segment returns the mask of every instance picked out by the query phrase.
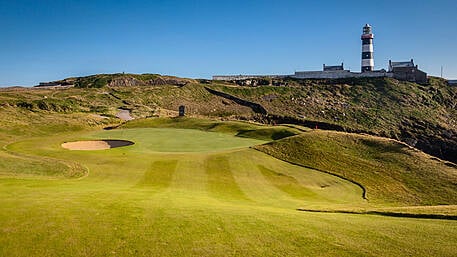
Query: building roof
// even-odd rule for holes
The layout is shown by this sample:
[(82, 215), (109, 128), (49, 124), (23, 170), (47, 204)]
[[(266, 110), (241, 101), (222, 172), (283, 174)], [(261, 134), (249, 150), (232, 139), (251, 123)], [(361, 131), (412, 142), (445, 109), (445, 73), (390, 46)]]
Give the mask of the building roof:
[(415, 67), (413, 59), (409, 60), (411, 61), (392, 62), (394, 61), (389, 60), (389, 69), (390, 73), (394, 68), (413, 68)]
[(415, 67), (413, 66), (415, 65), (410, 62), (392, 62), (391, 66), (396, 68), (397, 67)]

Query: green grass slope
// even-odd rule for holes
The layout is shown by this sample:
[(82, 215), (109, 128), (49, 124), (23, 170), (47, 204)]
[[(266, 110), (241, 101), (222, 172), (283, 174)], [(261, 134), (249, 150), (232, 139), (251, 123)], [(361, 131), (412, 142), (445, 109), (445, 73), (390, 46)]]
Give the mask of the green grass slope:
[(388, 78), (362, 78), (360, 79), (321, 80), (295, 80), (291, 79), (279, 80), (279, 82), (288, 84), (288, 86), (271, 86), (249, 87), (215, 85), (213, 88), (262, 105), (270, 114), (338, 125), (350, 131), (364, 131), (368, 133), (396, 139), (410, 144), (430, 154), (449, 160), (457, 162), (457, 100), (457, 87), (448, 86), (445, 80), (437, 78), (430, 78), (430, 82), (425, 85), (400, 81)]
[[(172, 110), (184, 100), (195, 103), (195, 114), (231, 116), (250, 114), (246, 111), (207, 93), (201, 85), (169, 86), (155, 87), (134, 86), (127, 88), (73, 88), (62, 90), (0, 90), (0, 256), (288, 256), (455, 256), (457, 247), (456, 224), (455, 220), (386, 217), (377, 215), (301, 212), (296, 209), (327, 210), (376, 210), (399, 213), (455, 215), (455, 206), (407, 206), (423, 204), (455, 203), (455, 185), (452, 168), (427, 156), (379, 139), (351, 136), (343, 140), (336, 134), (327, 136), (296, 126), (265, 126), (243, 122), (227, 122), (190, 118), (161, 119), (139, 119), (123, 124), (117, 129), (105, 131), (103, 127), (120, 125), (119, 121), (112, 118), (118, 107), (133, 107), (136, 117), (155, 115), (155, 108)], [(364, 185), (368, 191), (368, 202), (362, 198), (363, 189), (348, 180), (309, 168), (291, 164), (249, 147), (278, 139), (264, 147), (282, 158), (282, 150), (298, 142), (292, 154), (299, 160), (308, 160), (315, 169), (337, 167), (346, 177)], [(61, 148), (61, 143), (69, 141), (107, 138), (133, 140), (137, 144), (126, 147), (99, 151), (72, 151)], [(376, 170), (372, 182), (377, 185), (378, 193), (351, 176)], [(326, 154), (330, 151), (338, 160), (332, 159)], [(299, 149), (305, 149), (310, 156), (304, 159), (305, 153)], [(355, 169), (345, 169), (352, 164)]]
[(55, 113), (48, 111), (32, 111), (12, 106), (0, 106), (0, 118), (2, 121), (0, 127), (0, 175), (12, 177), (35, 177), (62, 178), (73, 178), (82, 177), (87, 174), (87, 170), (79, 164), (71, 161), (63, 161), (58, 158), (49, 158), (38, 156), (33, 153), (26, 155), (10, 151), (6, 149), (6, 145), (21, 140), (33, 138), (40, 138), (41, 141), (58, 134), (73, 132), (83, 132), (103, 127), (118, 121), (107, 118), (102, 118), (91, 114), (79, 113)]
[[(142, 149), (147, 143), (167, 139), (170, 135), (154, 132), (168, 129), (185, 145), (219, 147), (219, 141), (199, 140), (200, 133), (223, 134), (227, 141), (252, 140), (236, 137), (234, 132), (205, 132), (201, 130), (168, 128), (130, 128), (107, 131), (85, 131), (69, 132), (20, 140), (5, 147), (16, 154), (76, 162), (88, 168), (88, 176), (78, 180), (0, 176), (0, 256), (104, 256), (108, 255), (131, 256), (304, 256), (352, 256), (357, 255), (389, 256), (428, 255), (453, 256), (456, 246), (455, 221), (394, 218), (377, 216), (330, 213), (308, 213), (296, 211), (298, 207), (319, 208), (337, 208), (341, 206), (364, 207), (367, 203), (362, 197), (362, 189), (349, 181), (324, 173), (284, 162), (253, 149), (220, 149), (215, 152), (181, 152), (183, 146), (176, 144), (173, 151), (162, 152), (150, 149)], [(137, 145), (103, 151), (73, 151), (62, 149), (59, 143), (81, 139), (112, 137), (137, 141)]]
[(411, 205), (457, 205), (457, 170), (453, 164), (440, 161), (396, 141), (369, 136), (317, 130), (256, 147), (256, 148), (277, 158), (324, 171), (352, 180), (362, 185), (367, 191), (367, 197), (371, 203), (380, 204)]

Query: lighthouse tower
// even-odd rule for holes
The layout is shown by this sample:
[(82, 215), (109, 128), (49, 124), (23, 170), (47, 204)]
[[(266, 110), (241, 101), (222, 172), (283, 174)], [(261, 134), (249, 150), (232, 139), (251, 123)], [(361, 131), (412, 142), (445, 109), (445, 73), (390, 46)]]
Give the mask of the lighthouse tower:
[(363, 28), (363, 33), (361, 37), (362, 43), (362, 57), (361, 68), (361, 72), (372, 71), (374, 70), (374, 65), (373, 44), (373, 40), (374, 36), (372, 33), (372, 27), (368, 24), (366, 24)]

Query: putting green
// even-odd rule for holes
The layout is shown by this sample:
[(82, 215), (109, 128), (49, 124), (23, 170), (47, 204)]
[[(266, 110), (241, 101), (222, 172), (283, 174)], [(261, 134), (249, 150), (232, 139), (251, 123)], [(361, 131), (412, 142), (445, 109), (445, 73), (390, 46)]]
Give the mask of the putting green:
[[(69, 162), (81, 163), (91, 171), (88, 180), (114, 181), (126, 185), (140, 185), (140, 188), (153, 188), (186, 189), (191, 194), (209, 195), (217, 199), (235, 201), (241, 204), (249, 203), (267, 207), (277, 207), (291, 209), (309, 205), (352, 203), (363, 204), (362, 189), (353, 183), (325, 173), (293, 165), (279, 160), (264, 153), (248, 148), (249, 146), (266, 143), (267, 141), (238, 137), (227, 133), (207, 132), (191, 129), (157, 128), (134, 128), (92, 132), (87, 134), (73, 134), (51, 138), (45, 141), (39, 138), (22, 141), (9, 145), (8, 149), (22, 154), (44, 156), (55, 159), (63, 159)], [(61, 147), (61, 143), (67, 141), (76, 141), (82, 138), (94, 140), (126, 140), (136, 143), (128, 146), (103, 150), (81, 151), (70, 151)]]
[(97, 132), (88, 136), (93, 139), (119, 139), (132, 141), (136, 144), (129, 147), (132, 151), (145, 153), (156, 152), (212, 152), (224, 150), (242, 148), (265, 143), (266, 141), (259, 140), (248, 138), (243, 138), (228, 134), (213, 132), (207, 132), (191, 129), (152, 128), (138, 128), (136, 129), (122, 129)]

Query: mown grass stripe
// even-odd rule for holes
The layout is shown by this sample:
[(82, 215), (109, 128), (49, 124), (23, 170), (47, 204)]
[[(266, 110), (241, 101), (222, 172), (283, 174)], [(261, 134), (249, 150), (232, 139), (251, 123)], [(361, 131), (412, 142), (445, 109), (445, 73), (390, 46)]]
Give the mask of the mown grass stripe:
[(156, 161), (152, 163), (148, 169), (144, 174), (143, 178), (138, 182), (137, 186), (142, 187), (150, 187), (167, 188), (170, 186), (173, 176), (175, 172), (178, 161), (176, 160), (165, 160), (161, 161)]
[(177, 189), (188, 190), (193, 192), (206, 193), (206, 173), (204, 167), (204, 158), (198, 156), (194, 156), (194, 158), (184, 157), (179, 160), (176, 170), (174, 174), (173, 179), (171, 186), (173, 189)]
[(247, 196), (249, 198), (257, 203), (272, 206), (294, 206), (296, 200), (292, 198), (272, 185), (268, 180), (266, 180), (257, 167), (258, 163), (267, 163), (276, 162), (276, 159), (253, 150), (248, 149), (236, 152), (229, 155), (228, 154), (232, 172), (239, 186)]
[(207, 184), (207, 189), (210, 193), (214, 197), (226, 200), (248, 200), (247, 196), (243, 193), (236, 181), (231, 171), (230, 167), (230, 163), (227, 156), (221, 155), (215, 156), (209, 156), (205, 161), (205, 167), (206, 173), (208, 177)]
[(316, 194), (307, 188), (301, 185), (294, 177), (269, 169), (262, 165), (258, 165), (257, 167), (264, 177), (274, 186), (283, 192), (294, 198), (300, 199), (312, 197), (315, 197)]

